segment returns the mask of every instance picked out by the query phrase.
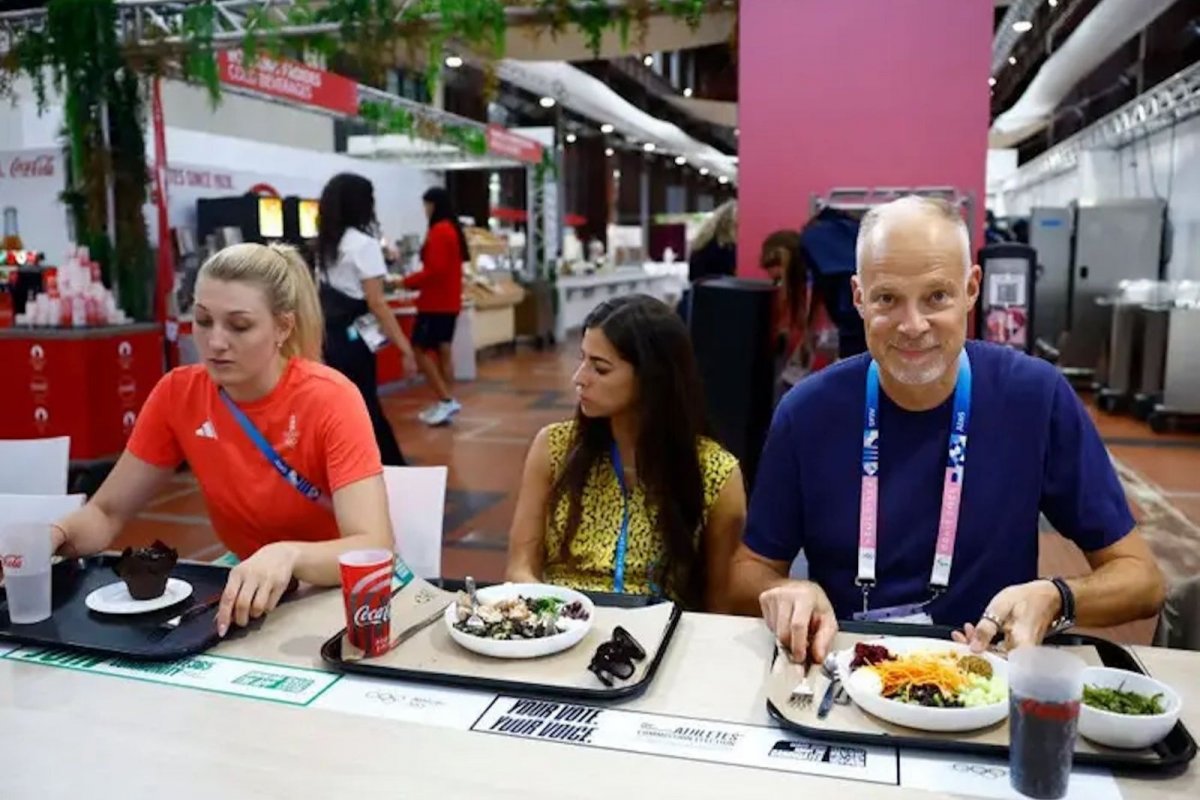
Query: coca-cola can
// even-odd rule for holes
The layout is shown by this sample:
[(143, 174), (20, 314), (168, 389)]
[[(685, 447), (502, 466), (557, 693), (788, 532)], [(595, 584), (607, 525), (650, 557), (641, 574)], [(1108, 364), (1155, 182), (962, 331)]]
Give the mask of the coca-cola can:
[(348, 638), (351, 644), (370, 658), (387, 652), (390, 645), (391, 590), (394, 554), (387, 550), (354, 550), (342, 554), (339, 559)]

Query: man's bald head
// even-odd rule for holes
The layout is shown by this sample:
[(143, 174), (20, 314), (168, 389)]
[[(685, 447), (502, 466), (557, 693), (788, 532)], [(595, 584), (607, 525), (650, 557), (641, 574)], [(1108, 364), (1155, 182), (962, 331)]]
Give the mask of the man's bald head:
[(956, 208), (945, 200), (914, 195), (908, 195), (872, 208), (863, 216), (856, 243), (856, 269), (861, 279), (864, 265), (868, 259), (878, 259), (886, 248), (889, 235), (900, 227), (908, 232), (919, 230), (919, 226), (946, 225), (953, 229), (961, 243), (962, 259), (965, 280), (972, 264), (968, 230), (965, 222)]

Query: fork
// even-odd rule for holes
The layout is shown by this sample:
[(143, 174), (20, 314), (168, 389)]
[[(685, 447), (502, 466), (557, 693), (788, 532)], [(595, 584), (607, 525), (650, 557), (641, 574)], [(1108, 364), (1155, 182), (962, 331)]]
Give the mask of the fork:
[[(808, 674), (812, 664), (807, 658), (803, 665), (803, 676), (801, 682), (792, 689), (788, 699), (789, 705), (802, 709), (806, 709), (811, 706), (816, 692), (809, 681)], [(789, 663), (794, 663), (788, 650), (777, 639), (776, 644), (778, 654), (788, 659)]]
[(222, 597), (222, 593), (217, 593), (190, 607), (178, 615), (161, 623), (155, 628), (156, 638), (162, 638), (176, 629), (184, 622), (193, 618), (218, 605)]

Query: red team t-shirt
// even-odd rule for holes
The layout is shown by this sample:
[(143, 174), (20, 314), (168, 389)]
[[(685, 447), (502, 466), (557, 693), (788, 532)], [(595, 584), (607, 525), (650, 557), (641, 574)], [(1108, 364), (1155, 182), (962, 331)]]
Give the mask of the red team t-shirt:
[[(304, 496), (284, 479), (247, 436), (218, 394), (218, 388), (201, 364), (174, 369), (157, 382), (140, 413), (127, 447), (134, 456), (155, 466), (173, 469), (186, 460), (200, 485), (215, 532), (230, 551), (245, 560), (264, 545), (279, 541), (323, 541), (340, 537), (333, 513)], [(382, 473), (380, 454), (365, 406), (358, 389), (336, 370), (306, 359), (292, 358), (272, 393), (254, 402), (238, 405), (285, 462), (329, 496), (344, 486)]]

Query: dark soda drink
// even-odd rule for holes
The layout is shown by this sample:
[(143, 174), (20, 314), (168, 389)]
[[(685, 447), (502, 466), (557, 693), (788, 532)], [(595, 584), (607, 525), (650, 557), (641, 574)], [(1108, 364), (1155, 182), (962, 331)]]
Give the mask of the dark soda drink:
[(1010, 692), (1010, 777), (1013, 788), (1024, 795), (1039, 800), (1058, 800), (1066, 795), (1071, 771), (1080, 705), (1078, 701), (1056, 702), (1041, 701)]

